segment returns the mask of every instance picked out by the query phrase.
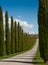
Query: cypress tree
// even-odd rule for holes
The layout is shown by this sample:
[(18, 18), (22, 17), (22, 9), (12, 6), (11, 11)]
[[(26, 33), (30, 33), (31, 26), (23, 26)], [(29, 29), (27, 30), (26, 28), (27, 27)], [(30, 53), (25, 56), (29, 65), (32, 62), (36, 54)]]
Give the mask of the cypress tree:
[(5, 23), (6, 21), (5, 25), (6, 37), (6, 53), (8, 56), (11, 52), (11, 48), (10, 44), (11, 46), (10, 41), (10, 33), (8, 21), (8, 12), (6, 10), (5, 17)]
[(24, 31), (22, 28), (22, 45), (21, 43), (22, 47), (22, 51), (26, 50), (25, 49), (25, 42), (24, 38), (25, 40)]
[(24, 40), (23, 30), (22, 28), (21, 31), (21, 51), (25, 50), (24, 49), (24, 41), (23, 38)]
[(26, 33), (23, 32), (23, 28), (22, 30), (22, 51), (26, 50)]
[(26, 47), (25, 47), (27, 51), (28, 45), (28, 34), (26, 32), (26, 44), (25, 42)]
[(22, 49), (23, 39), (22, 33), (22, 29), (21, 25), (19, 29), (20, 41), (20, 45), (19, 43), (20, 47), (20, 51), (24, 50)]
[(15, 53), (18, 52), (18, 33), (16, 32), (18, 32), (17, 28), (17, 24), (15, 20), (14, 32), (15, 32)]
[(1, 5), (0, 8), (0, 56), (3, 56), (5, 51), (4, 50), (4, 32), (3, 21), (3, 15)]
[(20, 36), (21, 30), (20, 23), (18, 21), (18, 50), (20, 53), (21, 49), (21, 36), (20, 38), (21, 34)]
[(24, 33), (23, 36), (23, 40), (24, 46), (24, 50), (26, 50), (26, 33)]
[(13, 17), (11, 17), (11, 52), (12, 54), (15, 53), (15, 44), (14, 39), (15, 41), (14, 34), (15, 34), (14, 29), (13, 21)]
[(47, 4), (48, 6), (48, 1), (46, 0), (39, 0), (39, 6), (38, 15), (38, 19), (39, 31), (39, 44), (40, 54), (44, 61), (45, 63), (48, 59), (48, 36), (47, 38), (48, 34), (48, 8)]

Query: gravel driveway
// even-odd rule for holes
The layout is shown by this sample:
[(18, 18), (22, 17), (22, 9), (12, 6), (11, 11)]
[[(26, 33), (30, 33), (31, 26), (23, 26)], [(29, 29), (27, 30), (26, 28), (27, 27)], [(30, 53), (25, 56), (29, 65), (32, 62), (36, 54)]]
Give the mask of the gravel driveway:
[(37, 39), (35, 44), (33, 48), (34, 49), (32, 49), (29, 51), (15, 56), (7, 59), (0, 60), (0, 65), (33, 65), (32, 61), (35, 56), (36, 50), (37, 52), (38, 44), (38, 39)]

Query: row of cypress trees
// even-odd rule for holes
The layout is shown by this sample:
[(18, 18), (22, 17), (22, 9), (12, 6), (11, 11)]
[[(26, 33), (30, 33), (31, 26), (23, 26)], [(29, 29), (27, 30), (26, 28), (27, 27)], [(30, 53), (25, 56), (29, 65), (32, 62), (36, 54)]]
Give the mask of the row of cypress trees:
[[(3, 18), (3, 14), (1, 6), (0, 7), (0, 55), (1, 57), (5, 55), (9, 55), (12, 54), (26, 50), (32, 47), (32, 41), (33, 43), (32, 38), (29, 34), (25, 33), (24, 32), (21, 26), (20, 25), (19, 21), (17, 26), (16, 20), (15, 22), (12, 16), (11, 17), (11, 28), (9, 28), (8, 14), (7, 10), (5, 13), (5, 29), (6, 30), (4, 30), (4, 26), (3, 22), (4, 24)], [(5, 39), (4, 41), (4, 32), (5, 31)]]
[[(4, 54), (4, 34), (3, 23), (3, 17), (2, 8), (0, 6), (0, 56), (3, 56)], [(2, 51), (1, 52), (1, 50), (2, 50)]]
[(45, 63), (48, 59), (48, 0), (39, 0), (39, 5), (38, 18), (39, 31), (39, 42), (40, 54), (44, 61)]

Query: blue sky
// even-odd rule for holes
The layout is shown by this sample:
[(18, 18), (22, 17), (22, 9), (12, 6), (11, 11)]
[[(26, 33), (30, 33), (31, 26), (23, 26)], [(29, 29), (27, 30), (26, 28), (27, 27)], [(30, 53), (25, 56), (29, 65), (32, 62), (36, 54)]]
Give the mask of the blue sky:
[(12, 15), (13, 16), (15, 20), (22, 22), (20, 23), (21, 25), (25, 30), (26, 31), (30, 33), (38, 33), (38, 26), (37, 22), (38, 24), (37, 20), (37, 16), (38, 12), (37, 14), (38, 10), (38, 0), (1, 0), (0, 3), (0, 7), (1, 5), (4, 13), (7, 9), (9, 15), (9, 19)]

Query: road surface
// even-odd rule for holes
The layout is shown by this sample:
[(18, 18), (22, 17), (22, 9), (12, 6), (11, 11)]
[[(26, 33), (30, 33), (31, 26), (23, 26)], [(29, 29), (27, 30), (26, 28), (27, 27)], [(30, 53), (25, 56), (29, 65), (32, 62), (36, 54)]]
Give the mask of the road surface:
[(34, 49), (32, 49), (29, 51), (15, 56), (7, 59), (4, 59), (0, 60), (0, 65), (33, 65), (32, 61), (35, 56), (38, 46), (38, 39), (37, 39), (35, 44), (33, 48)]

